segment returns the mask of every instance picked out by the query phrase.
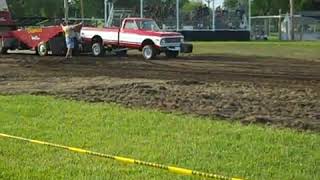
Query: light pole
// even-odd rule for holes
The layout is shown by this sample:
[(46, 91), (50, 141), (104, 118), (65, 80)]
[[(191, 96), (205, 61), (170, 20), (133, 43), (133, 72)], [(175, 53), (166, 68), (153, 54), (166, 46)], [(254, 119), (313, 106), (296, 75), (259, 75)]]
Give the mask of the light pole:
[(251, 8), (252, 4), (252, 1), (254, 0), (248, 0), (248, 12), (249, 10), (248, 15), (248, 29), (251, 35), (251, 29), (252, 27), (251, 28), (252, 20), (251, 22), (252, 10), (252, 6)]
[(204, 0), (207, 2), (208, 6), (209, 8), (210, 6), (211, 1), (212, 3), (212, 31), (215, 31), (215, 0)]
[(80, 1), (81, 11), (81, 13), (82, 23), (84, 19), (84, 11), (83, 0)]
[(294, 40), (294, 1), (292, 0), (290, 0), (290, 17), (291, 25), (290, 29), (291, 33), (291, 40)]
[(212, 18), (212, 30), (215, 31), (215, 0), (212, 0), (212, 11), (213, 13)]
[(144, 9), (144, 1), (142, 0), (140, 0), (140, 18), (143, 18), (144, 14), (144, 11), (143, 13)]
[(179, 31), (180, 27), (180, 0), (176, 0), (176, 30)]
[(105, 25), (103, 26), (107, 26), (108, 16), (108, 0), (104, 0), (104, 23)]
[(68, 1), (69, 0), (64, 0), (64, 10), (65, 18), (65, 22), (68, 23), (69, 6)]

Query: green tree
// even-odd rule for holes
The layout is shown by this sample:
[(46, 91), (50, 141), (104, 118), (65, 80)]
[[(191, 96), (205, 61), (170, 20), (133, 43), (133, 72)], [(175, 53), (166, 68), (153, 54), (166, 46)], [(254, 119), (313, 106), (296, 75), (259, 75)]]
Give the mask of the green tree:
[(63, 14), (63, 0), (17, 0), (13, 1), (7, 1), (8, 3), (9, 8), (11, 12), (14, 17), (32, 17), (39, 16), (52, 18), (50, 17), (61, 17)]
[[(282, 12), (288, 12), (290, 7), (289, 6), (289, 0), (253, 0), (252, 7), (252, 15), (261, 15), (274, 14), (278, 14), (279, 9), (282, 9)], [(315, 0), (294, 0), (294, 5), (295, 11), (315, 10), (319, 9), (320, 7), (315, 4), (317, 4)]]
[(187, 2), (189, 3), (185, 3), (182, 7), (182, 11), (185, 12), (190, 12), (196, 9), (203, 4), (200, 2)]
[[(280, 8), (282, 11), (284, 13), (289, 11), (289, 0), (253, 0), (252, 3), (252, 15), (257, 16), (255, 15), (259, 15), (278, 14)], [(295, 11), (315, 10), (319, 10), (320, 8), (320, 3), (317, 3), (317, 0), (294, 0), (294, 3)], [(247, 4), (248, 0), (225, 0), (224, 3), (224, 7), (233, 9), (238, 6), (239, 1), (243, 4)]]

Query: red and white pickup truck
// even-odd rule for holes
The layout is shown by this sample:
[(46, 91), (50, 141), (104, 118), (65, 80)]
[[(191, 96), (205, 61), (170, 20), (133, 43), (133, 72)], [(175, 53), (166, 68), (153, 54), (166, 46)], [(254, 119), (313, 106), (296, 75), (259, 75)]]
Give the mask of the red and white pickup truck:
[(84, 45), (91, 48), (92, 54), (95, 56), (101, 56), (105, 54), (105, 50), (122, 49), (120, 48), (136, 49), (141, 51), (144, 58), (148, 60), (153, 58), (163, 52), (169, 57), (174, 58), (178, 56), (180, 52), (185, 53), (191, 53), (193, 48), (191, 44), (184, 44), (184, 37), (180, 33), (172, 32), (161, 32), (154, 20), (145, 18), (125, 18), (122, 23), (121, 28), (101, 28), (83, 27), (80, 34)]

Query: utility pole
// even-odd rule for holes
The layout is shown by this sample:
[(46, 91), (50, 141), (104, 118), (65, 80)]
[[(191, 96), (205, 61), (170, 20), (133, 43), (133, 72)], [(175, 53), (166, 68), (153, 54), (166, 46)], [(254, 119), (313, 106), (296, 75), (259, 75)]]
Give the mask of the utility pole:
[(64, 0), (64, 10), (65, 18), (65, 22), (68, 23), (68, 21), (69, 15), (68, 17), (69, 11), (69, 7), (68, 0)]
[(292, 0), (290, 0), (290, 19), (291, 25), (290, 29), (291, 33), (291, 40), (294, 40), (294, 1)]

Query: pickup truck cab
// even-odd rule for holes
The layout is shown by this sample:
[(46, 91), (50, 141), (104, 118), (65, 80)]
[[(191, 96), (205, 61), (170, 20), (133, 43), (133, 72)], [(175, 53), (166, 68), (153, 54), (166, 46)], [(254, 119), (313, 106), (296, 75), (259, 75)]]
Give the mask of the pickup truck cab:
[(120, 28), (113, 27), (109, 28), (101, 28), (83, 27), (81, 31), (80, 35), (85, 46), (91, 46), (91, 51), (94, 56), (101, 56), (105, 54), (105, 50), (124, 49), (136, 49), (141, 51), (144, 58), (148, 60), (153, 58), (157, 55), (164, 52), (168, 58), (169, 57), (174, 58), (178, 56), (180, 52), (188, 53), (192, 53), (192, 45), (183, 45), (184, 37), (180, 33), (172, 32), (162, 32), (154, 20), (145, 18), (127, 18), (122, 21), (122, 24)]

